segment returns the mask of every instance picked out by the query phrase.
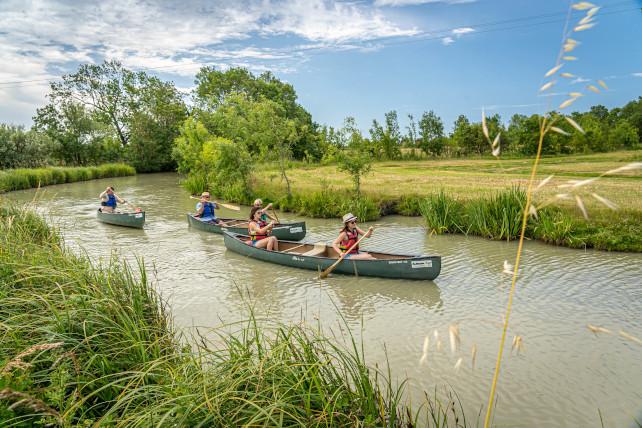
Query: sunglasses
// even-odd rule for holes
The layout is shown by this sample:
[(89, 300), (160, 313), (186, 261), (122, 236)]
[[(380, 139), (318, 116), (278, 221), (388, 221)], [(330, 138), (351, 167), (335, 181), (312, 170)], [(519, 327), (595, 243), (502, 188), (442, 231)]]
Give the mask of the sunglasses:
[(351, 220), (353, 221), (349, 221), (348, 224), (356, 224), (356, 220)]

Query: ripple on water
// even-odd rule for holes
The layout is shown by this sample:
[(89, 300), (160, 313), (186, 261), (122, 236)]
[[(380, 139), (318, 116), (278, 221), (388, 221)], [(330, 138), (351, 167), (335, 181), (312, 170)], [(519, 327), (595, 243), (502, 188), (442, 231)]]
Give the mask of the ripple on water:
[[(107, 259), (114, 249), (132, 263), (142, 255), (147, 266), (156, 266), (158, 288), (169, 301), (177, 323), (182, 326), (214, 326), (248, 317), (246, 300), (250, 298), (259, 314), (267, 310), (271, 320), (291, 322), (320, 320), (323, 327), (344, 338), (341, 323), (346, 322), (357, 339), (363, 338), (368, 362), (384, 364), (387, 355), (395, 378), (410, 377), (408, 389), (415, 403), (423, 397), (422, 389), (431, 393), (435, 385), (449, 384), (456, 390), (473, 421), (487, 399), (511, 277), (502, 273), (504, 261), (514, 263), (516, 242), (495, 242), (473, 237), (427, 235), (420, 219), (391, 216), (374, 223), (375, 234), (362, 242), (365, 250), (413, 254), (436, 254), (442, 256), (442, 274), (433, 282), (391, 280), (333, 275), (327, 280), (318, 280), (316, 273), (257, 261), (226, 251), (221, 236), (188, 229), (185, 213), (194, 209), (194, 202), (176, 184), (175, 174), (153, 174), (55, 186), (41, 192), (39, 206), (62, 227), (67, 242), (74, 249), (81, 247), (92, 257)], [(620, 330), (642, 338), (642, 255), (573, 250), (526, 242), (518, 281), (500, 379), (495, 423), (506, 426), (599, 426), (598, 407), (608, 426), (628, 426), (642, 408), (639, 345), (618, 335)], [(120, 195), (146, 210), (147, 222), (144, 231), (105, 225), (96, 221), (97, 196), (108, 185), (115, 185)], [(332, 242), (340, 231), (340, 220), (305, 219), (308, 227), (307, 242)], [(462, 346), (454, 354), (449, 350), (448, 325), (459, 325)], [(509, 347), (515, 334), (523, 337), (524, 349), (519, 355)], [(585, 327), (589, 323), (607, 328), (615, 333), (595, 335)], [(33, 190), (6, 195), (24, 202), (33, 200)], [(426, 335), (431, 339), (426, 363), (419, 364)], [(478, 350), (476, 368), (471, 367), (470, 351), (474, 344)], [(224, 216), (246, 216), (247, 206), (240, 213), (221, 211)], [(279, 213), (282, 220), (301, 220), (293, 214)], [(434, 329), (439, 332), (442, 348), (438, 352)], [(453, 367), (459, 357), (464, 362), (457, 373)]]

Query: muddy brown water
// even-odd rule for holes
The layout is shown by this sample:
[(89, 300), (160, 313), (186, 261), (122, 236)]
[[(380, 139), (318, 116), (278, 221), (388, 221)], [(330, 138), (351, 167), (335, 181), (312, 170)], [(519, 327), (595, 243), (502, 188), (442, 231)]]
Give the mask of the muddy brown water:
[[(469, 420), (476, 421), (481, 406), (487, 403), (511, 277), (502, 273), (504, 261), (514, 259), (517, 244), (460, 236), (428, 236), (421, 219), (390, 216), (364, 225), (375, 227), (375, 235), (362, 245), (365, 249), (412, 254), (442, 255), (442, 273), (435, 281), (407, 281), (335, 275), (320, 281), (314, 272), (260, 262), (225, 250), (222, 236), (189, 229), (184, 215), (196, 205), (178, 185), (176, 174), (153, 174), (68, 184), (41, 189), (8, 193), (3, 198), (21, 202), (36, 200), (38, 208), (60, 227), (70, 248), (83, 248), (92, 258), (106, 260), (113, 251), (131, 261), (141, 256), (155, 278), (155, 283), (170, 306), (177, 325), (188, 329), (197, 326), (213, 327), (247, 318), (248, 298), (258, 313), (279, 321), (317, 323), (339, 335), (343, 318), (358, 340), (363, 339), (367, 363), (382, 365), (387, 356), (395, 380), (408, 379), (407, 397), (418, 404), (425, 390), (432, 394), (436, 386), (450, 385), (459, 395)], [(601, 426), (598, 408), (607, 427), (635, 426), (635, 418), (642, 423), (642, 345), (620, 335), (620, 331), (642, 339), (642, 255), (565, 249), (532, 242), (526, 242), (499, 383), (495, 424), (499, 426)], [(147, 223), (143, 231), (102, 224), (96, 221), (97, 196), (108, 185), (115, 185), (116, 193), (146, 210)], [(338, 233), (339, 221), (304, 218), (309, 229), (305, 242), (331, 241)], [(461, 346), (452, 353), (447, 328), (455, 323), (460, 328)], [(593, 334), (586, 324), (608, 328), (613, 334)], [(524, 338), (520, 353), (510, 349), (515, 335)], [(278, 213), (283, 221), (303, 219), (290, 213)], [(473, 345), (478, 350), (474, 369), (470, 358)], [(429, 337), (429, 351), (422, 361), (425, 337)], [(218, 215), (234, 217), (235, 212), (224, 210)], [(247, 216), (248, 206), (240, 213)]]

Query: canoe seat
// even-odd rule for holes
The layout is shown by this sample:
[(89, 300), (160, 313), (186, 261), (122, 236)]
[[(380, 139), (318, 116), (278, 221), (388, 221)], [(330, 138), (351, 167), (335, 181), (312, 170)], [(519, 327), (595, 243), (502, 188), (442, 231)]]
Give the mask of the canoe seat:
[(319, 242), (314, 244), (314, 248), (302, 254), (304, 256), (320, 256), (325, 253), (326, 249), (326, 244), (323, 242)]

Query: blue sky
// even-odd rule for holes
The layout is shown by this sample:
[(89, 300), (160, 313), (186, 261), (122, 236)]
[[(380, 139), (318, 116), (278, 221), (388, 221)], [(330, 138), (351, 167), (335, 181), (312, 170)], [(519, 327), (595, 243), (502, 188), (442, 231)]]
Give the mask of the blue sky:
[[(354, 116), (362, 129), (367, 130), (374, 118), (382, 121), (385, 112), (396, 109), (404, 127), (409, 113), (418, 118), (423, 111), (433, 110), (442, 117), (448, 130), (459, 113), (479, 121), (482, 106), (489, 113), (499, 113), (506, 122), (513, 113), (530, 114), (557, 107), (572, 92), (584, 93), (569, 109), (582, 110), (599, 103), (614, 108), (642, 95), (642, 0), (612, 0), (594, 4), (602, 8), (594, 15), (593, 28), (571, 34), (579, 43), (570, 54), (579, 60), (566, 62), (562, 69), (576, 78), (553, 77), (557, 84), (545, 92), (537, 91), (546, 80), (542, 76), (555, 64), (570, 3), (544, 0), (433, 0), (309, 1), (275, 0), (222, 2), (202, 0), (79, 2), (68, 0), (0, 0), (0, 122), (30, 125), (36, 109), (46, 103), (47, 81), (76, 70), (78, 63), (117, 59), (133, 70), (143, 70), (171, 81), (187, 93), (193, 85), (193, 77), (201, 65), (213, 65), (222, 69), (232, 66), (244, 66), (256, 73), (268, 70), (295, 86), (301, 103), (319, 123), (340, 127), (345, 116)], [(571, 12), (571, 30), (590, 9)], [(592, 84), (601, 90), (597, 95), (585, 88)], [(599, 78), (608, 86), (607, 91), (596, 83)]]

